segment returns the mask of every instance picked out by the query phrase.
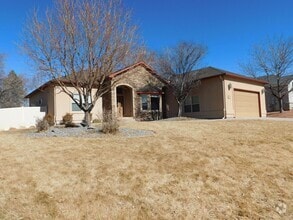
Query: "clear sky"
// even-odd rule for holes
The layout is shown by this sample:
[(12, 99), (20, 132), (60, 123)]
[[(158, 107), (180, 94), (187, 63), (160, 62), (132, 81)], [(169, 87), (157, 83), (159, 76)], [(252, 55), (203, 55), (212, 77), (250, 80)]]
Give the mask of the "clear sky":
[[(269, 36), (273, 37), (281, 34), (284, 36), (293, 36), (293, 0), (124, 0), (125, 6), (132, 9), (134, 21), (140, 25), (140, 30), (145, 41), (150, 49), (155, 50), (159, 50), (172, 45), (181, 40), (186, 40), (193, 41), (205, 44), (208, 48), (208, 54), (203, 63), (207, 66), (212, 66), (240, 73), (241, 71), (238, 63), (246, 60), (252, 45), (266, 39)], [(31, 75), (35, 72), (28, 64), (26, 56), (20, 54), (17, 44), (21, 36), (21, 31), (26, 18), (34, 7), (38, 7), (40, 11), (44, 11), (44, 9), (52, 4), (52, 0), (0, 0), (0, 53), (6, 54), (6, 65), (5, 70), (8, 71), (12, 69), (21, 74)]]

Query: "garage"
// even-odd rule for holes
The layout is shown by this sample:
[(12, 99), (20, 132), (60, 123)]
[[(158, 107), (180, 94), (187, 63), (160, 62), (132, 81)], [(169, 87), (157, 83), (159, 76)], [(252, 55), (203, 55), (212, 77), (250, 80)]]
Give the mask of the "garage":
[(236, 90), (234, 90), (234, 97), (235, 103), (234, 101), (235, 111), (235, 116), (236, 118), (247, 117), (260, 117), (260, 110), (259, 93), (250, 91)]

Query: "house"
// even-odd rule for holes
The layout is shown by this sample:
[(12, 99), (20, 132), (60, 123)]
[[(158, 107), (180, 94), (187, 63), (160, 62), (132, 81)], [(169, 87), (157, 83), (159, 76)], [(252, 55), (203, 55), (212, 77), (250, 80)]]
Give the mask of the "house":
[[(282, 77), (281, 82), (280, 80), (281, 93), (286, 95), (282, 98), (283, 105), (283, 110), (292, 110), (293, 108), (293, 75), (290, 75)], [(266, 107), (268, 112), (279, 111), (279, 106), (278, 99), (274, 96), (272, 94), (271, 90), (268, 85), (265, 86), (266, 92)], [(260, 79), (267, 79), (270, 84), (275, 88), (277, 87), (277, 77), (272, 75), (268, 78), (265, 76), (260, 77)]]
[[(200, 85), (192, 90), (185, 103), (184, 102), (183, 116), (201, 118), (218, 118), (253, 117), (266, 117), (265, 94), (264, 89), (265, 81), (254, 79), (212, 67), (209, 67), (194, 71), (200, 81)], [(118, 117), (132, 117), (137, 119), (150, 120), (172, 117), (177, 116), (178, 109), (178, 105), (167, 82), (163, 79), (149, 66), (142, 61), (111, 74), (110, 79), (112, 86), (110, 91), (98, 100), (92, 112), (92, 119), (101, 118), (103, 111), (114, 111)], [(57, 123), (60, 123), (64, 114), (68, 113), (72, 113), (76, 122), (83, 120), (83, 114), (76, 105), (66, 94), (62, 92), (59, 86), (53, 80), (46, 83), (26, 96), (29, 100), (30, 106), (41, 106), (43, 110), (54, 116)]]

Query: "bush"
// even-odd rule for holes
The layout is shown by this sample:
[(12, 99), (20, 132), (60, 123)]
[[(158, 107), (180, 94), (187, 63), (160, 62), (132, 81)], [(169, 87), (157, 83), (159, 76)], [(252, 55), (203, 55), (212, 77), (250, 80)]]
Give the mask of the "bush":
[(73, 122), (73, 118), (72, 114), (68, 113), (66, 113), (62, 118), (62, 123), (66, 125), (65, 126), (68, 124), (72, 124)]
[(101, 123), (101, 120), (99, 119), (95, 119), (91, 122), (94, 123)]
[(38, 132), (44, 131), (48, 130), (50, 126), (47, 120), (45, 120), (45, 116), (43, 119), (37, 119), (36, 122), (36, 127)]
[(43, 119), (44, 120), (46, 120), (48, 122), (49, 126), (54, 126), (55, 124), (54, 117), (50, 114), (46, 114)]
[(111, 112), (107, 112), (103, 114), (102, 131), (103, 133), (108, 134), (116, 134), (119, 130), (119, 126), (118, 122), (117, 117), (113, 116)]

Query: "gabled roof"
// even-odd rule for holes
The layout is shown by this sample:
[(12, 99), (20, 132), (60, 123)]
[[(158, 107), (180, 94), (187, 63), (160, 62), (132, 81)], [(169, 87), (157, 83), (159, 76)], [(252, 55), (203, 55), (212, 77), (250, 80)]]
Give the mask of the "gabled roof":
[[(132, 65), (126, 67), (120, 70), (114, 72), (109, 75), (109, 79), (113, 79), (113, 78), (139, 66), (141, 66), (143, 67), (149, 72), (161, 81), (167, 84), (167, 82), (154, 71), (150, 66), (143, 62), (139, 62)], [(32, 91), (32, 92), (25, 96), (25, 98), (29, 98), (34, 94), (39, 91), (41, 91), (47, 88), (48, 86), (53, 85), (58, 85), (58, 84), (57, 80), (53, 79), (45, 83), (36, 89)], [(71, 81), (64, 79), (66, 78), (61, 78), (62, 82), (65, 83), (69, 84), (70, 82)]]
[(113, 78), (130, 70), (135, 68), (139, 66), (142, 66), (147, 70), (152, 73), (155, 73), (155, 71), (148, 65), (144, 62), (139, 62), (137, 63), (136, 63), (132, 65), (126, 67), (117, 71), (116, 71), (109, 75), (110, 78)]
[(141, 66), (145, 68), (146, 70), (157, 78), (162, 82), (166, 84), (168, 84), (169, 83), (158, 74), (156, 72), (152, 67), (148, 65), (144, 62), (139, 62), (137, 63), (136, 63), (132, 65), (126, 67), (113, 73), (109, 75), (109, 79), (110, 77), (111, 79), (117, 76), (127, 72), (130, 70), (134, 69), (139, 66)]
[(249, 77), (235, 73), (217, 68), (209, 66), (209, 67), (204, 68), (192, 71), (192, 73), (197, 74), (199, 80), (200, 79), (205, 79), (218, 76), (229, 76), (233, 78), (243, 79), (246, 80), (262, 84), (267, 84), (267, 82), (263, 80)]
[(43, 91), (44, 90), (51, 85), (53, 85), (55, 83), (54, 80), (51, 80), (43, 84), (39, 87), (28, 94), (23, 98), (29, 98), (34, 94), (39, 91)]

